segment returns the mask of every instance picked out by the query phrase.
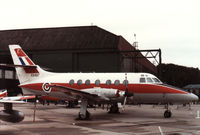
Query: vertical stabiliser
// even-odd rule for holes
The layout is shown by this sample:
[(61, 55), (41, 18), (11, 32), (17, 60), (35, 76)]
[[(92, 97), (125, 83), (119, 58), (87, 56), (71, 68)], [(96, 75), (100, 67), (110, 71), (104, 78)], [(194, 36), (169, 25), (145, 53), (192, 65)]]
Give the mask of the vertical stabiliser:
[(34, 79), (36, 79), (40, 76), (42, 75), (40, 74), (44, 74), (47, 72), (43, 70), (38, 66), (36, 66), (33, 62), (26, 54), (21, 48), (19, 45), (9, 45), (10, 52), (13, 60), (14, 65), (21, 65), (19, 66), (15, 66), (15, 67), (20, 84), (22, 84), (26, 82), (31, 81)]

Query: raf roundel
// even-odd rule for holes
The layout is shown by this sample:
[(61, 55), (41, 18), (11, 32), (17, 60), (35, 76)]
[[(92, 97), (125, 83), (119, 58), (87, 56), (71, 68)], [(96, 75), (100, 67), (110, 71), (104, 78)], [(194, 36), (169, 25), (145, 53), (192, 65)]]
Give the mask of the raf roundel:
[(43, 91), (46, 93), (50, 93), (51, 91), (50, 83), (44, 83), (42, 87)]

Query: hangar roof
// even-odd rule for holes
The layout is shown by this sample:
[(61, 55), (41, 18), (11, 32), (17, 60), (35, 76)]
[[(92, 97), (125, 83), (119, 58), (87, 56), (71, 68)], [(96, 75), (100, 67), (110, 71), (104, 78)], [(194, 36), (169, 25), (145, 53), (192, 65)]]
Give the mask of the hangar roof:
[(48, 28), (44, 28), (28, 29), (10, 30), (0, 31), (0, 44), (1, 46), (0, 51), (7, 51), (8, 49), (8, 45), (11, 44), (18, 44), (22, 46), (25, 50), (53, 50), (51, 49), (59, 50), (68, 49), (66, 50), (77, 49), (117, 49), (118, 47), (119, 40), (121, 36), (118, 36), (96, 26), (81, 26), (79, 27), (70, 27)]
[[(19, 44), (24, 50), (29, 51), (44, 51), (61, 50), (72, 51), (72, 50), (79, 51), (86, 51), (90, 50), (101, 51), (112, 51), (135, 50), (135, 48), (121, 36), (117, 35), (116, 35), (97, 26), (81, 26), (77, 27), (68, 27), (48, 28), (44, 28), (24, 29), (8, 30), (0, 31), (0, 52), (9, 52), (8, 49), (8, 45), (11, 44)], [(138, 62), (146, 67), (147, 67), (153, 71), (155, 71), (156, 70), (154, 65), (149, 61), (140, 53), (136, 55), (145, 59), (140, 59)]]

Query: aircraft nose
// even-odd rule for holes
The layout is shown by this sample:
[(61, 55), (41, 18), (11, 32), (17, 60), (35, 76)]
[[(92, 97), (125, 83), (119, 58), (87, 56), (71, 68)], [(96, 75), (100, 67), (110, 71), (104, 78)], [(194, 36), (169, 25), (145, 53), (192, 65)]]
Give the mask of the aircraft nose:
[(198, 96), (192, 93), (190, 93), (190, 100), (193, 101), (198, 101), (199, 100)]

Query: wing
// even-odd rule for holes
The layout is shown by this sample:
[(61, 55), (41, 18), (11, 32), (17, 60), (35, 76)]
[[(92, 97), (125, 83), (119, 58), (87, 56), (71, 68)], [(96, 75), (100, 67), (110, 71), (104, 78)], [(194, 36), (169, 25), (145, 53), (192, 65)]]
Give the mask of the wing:
[(70, 96), (72, 96), (78, 99), (87, 99), (93, 101), (101, 101), (102, 99), (101, 97), (95, 94), (87, 93), (89, 92), (82, 91), (78, 89), (68, 87), (56, 85), (51, 85), (53, 86), (49, 86), (51, 87), (58, 91), (62, 92)]
[(22, 101), (14, 101), (4, 100), (0, 100), (0, 103), (10, 103), (21, 104), (26, 103), (28, 102)]
[(22, 100), (30, 99), (34, 99), (36, 97), (34, 96), (14, 96), (10, 97), (4, 97), (0, 99), (0, 103), (27, 103)]

